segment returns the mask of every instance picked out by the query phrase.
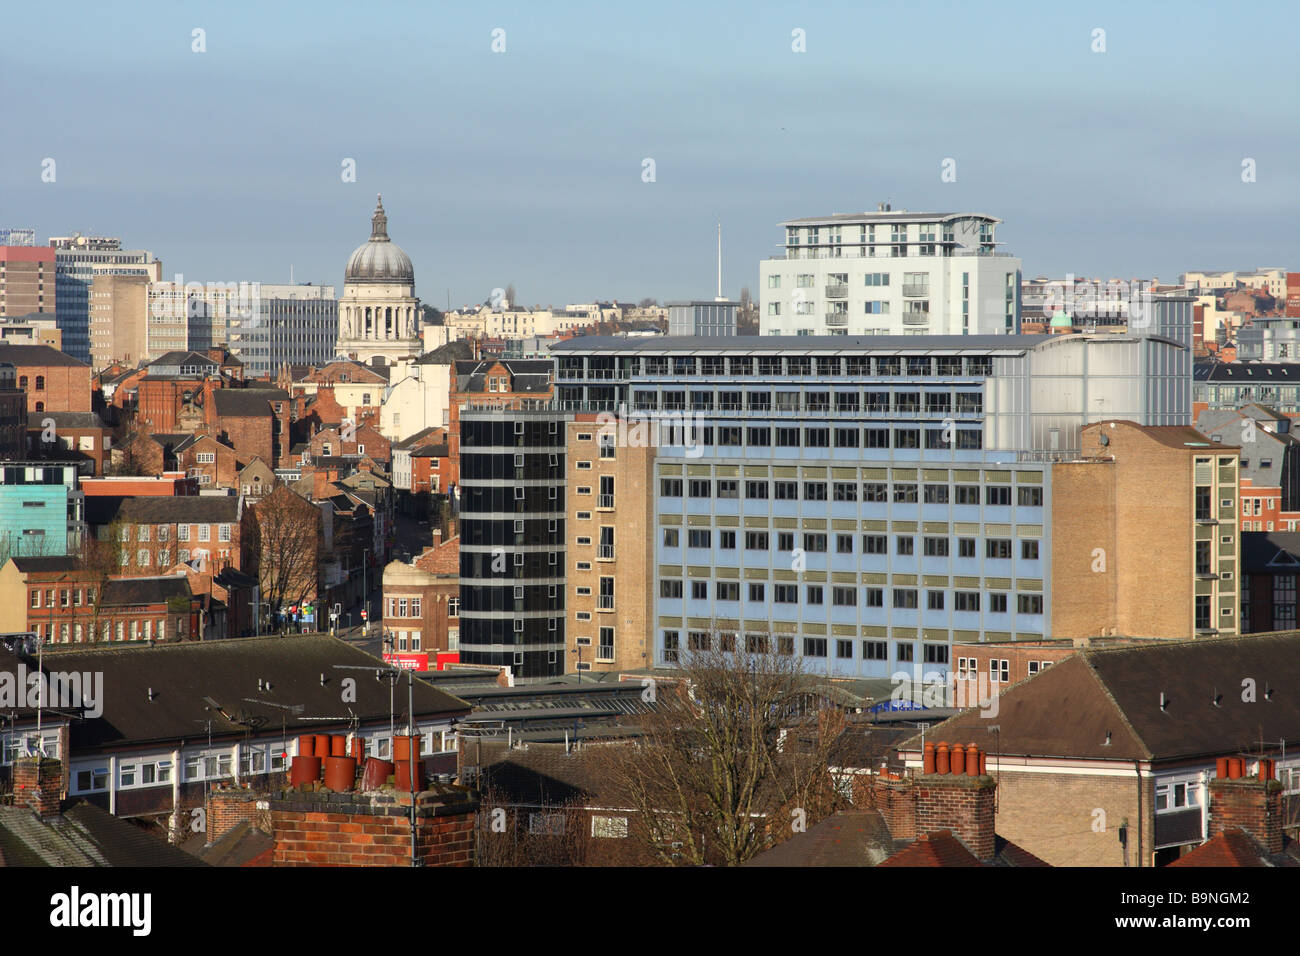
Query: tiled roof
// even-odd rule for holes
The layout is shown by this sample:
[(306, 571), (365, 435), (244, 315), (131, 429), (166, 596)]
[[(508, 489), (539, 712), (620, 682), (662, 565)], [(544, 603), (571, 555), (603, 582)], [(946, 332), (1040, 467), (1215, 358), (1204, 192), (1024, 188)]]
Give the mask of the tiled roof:
[(194, 867), (206, 864), (135, 825), (84, 801), (80, 801), (60, 815), (41, 818), (24, 807), (0, 807), (0, 857), (8, 866), (91, 867)]
[(191, 591), (188, 580), (183, 574), (157, 577), (134, 577), (110, 580), (105, 584), (99, 604), (108, 607), (161, 604), (173, 599), (191, 598)]
[[(1204, 759), (1238, 751), (1243, 740), (1300, 740), (1300, 696), (1274, 693), (1265, 708), (1232, 692), (1224, 674), (1264, 675), (1273, 689), (1300, 685), (1300, 633), (1164, 642), (1083, 650), (999, 694), (999, 748), (1002, 754), (1054, 758), (1122, 761)], [(988, 721), (974, 708), (926, 731), (930, 740), (986, 740)], [(911, 752), (920, 748), (920, 737), (914, 737), (904, 745)]]
[(217, 389), (212, 393), (217, 417), (272, 417), (271, 402), (288, 402), (290, 396), (284, 391), (279, 389), (263, 388), (248, 388), (226, 389)]
[[(209, 718), (214, 736), (243, 736), (250, 727), (272, 726), (291, 735), (324, 726), (325, 721), (307, 718), (335, 718), (344, 727), (354, 716), (364, 721), (390, 718), (388, 683), (357, 679), (355, 702), (341, 703), (339, 689), (342, 677), (362, 672), (339, 670), (343, 666), (380, 666), (378, 659), (343, 641), (323, 635), (291, 635), (133, 646), (121, 645), (66, 646), (46, 651), (43, 664), (50, 670), (100, 671), (104, 675), (103, 717), (81, 721), (71, 729), (73, 750), (150, 742), (206, 739)], [(466, 703), (417, 679), (413, 686), (416, 715), (462, 715), (470, 709)], [(206, 699), (216, 700), (221, 710), (212, 710)], [(301, 711), (285, 708), (300, 705)]]
[(882, 816), (877, 810), (838, 813), (753, 858), (744, 865), (750, 867), (828, 867), (881, 865), (896, 850), (896, 844)]
[(64, 366), (90, 368), (87, 364), (81, 362), (63, 352), (46, 345), (22, 345), (0, 344), (0, 362), (7, 362), (17, 367)]

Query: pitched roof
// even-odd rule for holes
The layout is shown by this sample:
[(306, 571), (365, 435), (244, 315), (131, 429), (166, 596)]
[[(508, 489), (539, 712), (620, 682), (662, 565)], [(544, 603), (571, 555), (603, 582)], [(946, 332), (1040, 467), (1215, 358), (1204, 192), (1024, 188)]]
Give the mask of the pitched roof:
[(208, 365), (216, 367), (222, 364), (203, 353), (192, 350), (173, 350), (163, 354), (148, 364), (148, 367), (159, 366), (165, 366)]
[(22, 807), (0, 807), (0, 860), (9, 866), (92, 867), (194, 867), (206, 864), (160, 838), (85, 801), (80, 801), (61, 814), (43, 818)]
[(83, 363), (61, 351), (47, 345), (22, 345), (0, 344), (0, 362), (7, 362), (17, 367), (52, 366), (68, 366), (89, 368), (89, 364)]
[(1271, 854), (1251, 834), (1240, 828), (1229, 828), (1169, 864), (1178, 867), (1295, 867), (1300, 866), (1296, 842), (1288, 839), (1281, 853)]
[(880, 865), (895, 852), (897, 846), (879, 810), (839, 812), (749, 860), (744, 867), (828, 867)]
[(102, 429), (106, 427), (104, 423), (95, 412), (48, 411), (40, 413), (40, 419), (29, 419), (29, 428), (35, 430), (43, 427), (43, 419), (52, 419), (56, 428), (69, 429), (84, 429), (89, 428)]
[(473, 358), (473, 347), (469, 342), (463, 339), (457, 339), (423, 354), (416, 360), (416, 364), (427, 364), (450, 365), (459, 360), (468, 360)]
[[(999, 747), (1001, 754), (1120, 761), (1205, 759), (1239, 751), (1243, 741), (1300, 739), (1300, 695), (1269, 692), (1300, 684), (1300, 631), (1285, 634), (1155, 643), (1081, 651), (1001, 693), (998, 699)], [(987, 740), (989, 720), (972, 708), (926, 731), (927, 740)], [(1231, 675), (1257, 675), (1259, 700), (1269, 693), (1268, 706), (1242, 700), (1238, 678)], [(911, 752), (920, 748), (920, 738), (915, 736), (903, 746)]]
[(924, 834), (880, 864), (883, 867), (964, 867), (987, 866), (1018, 867), (1048, 867), (1045, 862), (1002, 837), (995, 837), (994, 857), (987, 861), (980, 861), (965, 845), (960, 839), (949, 830), (940, 830)]
[(220, 524), (237, 522), (239, 514), (239, 497), (232, 495), (202, 495), (198, 496), (143, 496), (131, 497), (99, 496), (87, 499), (87, 523), (102, 525), (119, 519), (128, 524)]
[(11, 559), (19, 571), (23, 573), (55, 573), (72, 571), (77, 568), (77, 559), (73, 556), (43, 556), (39, 557), (27, 556), (16, 556)]
[[(214, 737), (243, 736), (251, 728), (273, 727), (290, 735), (329, 726), (329, 721), (311, 718), (334, 718), (345, 727), (354, 715), (362, 721), (389, 720), (390, 698), (387, 683), (356, 676), (364, 672), (339, 669), (346, 666), (380, 667), (380, 660), (343, 641), (323, 635), (291, 635), (143, 645), (67, 645), (45, 651), (46, 669), (102, 672), (104, 715), (79, 722), (71, 730), (74, 750), (148, 742), (207, 739), (206, 722), (211, 718)], [(417, 679), (412, 690), (417, 715), (464, 715), (470, 709), (466, 703)], [(356, 677), (356, 702), (341, 703), (339, 687), (344, 676)], [(219, 708), (209, 709), (208, 699), (217, 701)]]
[(111, 607), (158, 604), (180, 598), (189, 599), (192, 594), (188, 579), (183, 575), (135, 577), (110, 580), (105, 585), (99, 602), (102, 606)]
[(272, 417), (271, 401), (287, 402), (290, 398), (284, 390), (269, 388), (246, 388), (226, 389), (217, 389), (212, 393), (217, 417)]

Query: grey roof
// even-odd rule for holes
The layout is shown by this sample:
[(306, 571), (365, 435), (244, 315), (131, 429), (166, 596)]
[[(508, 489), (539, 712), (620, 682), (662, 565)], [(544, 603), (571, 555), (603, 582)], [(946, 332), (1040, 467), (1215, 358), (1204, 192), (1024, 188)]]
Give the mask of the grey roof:
[(391, 450), (414, 449), (428, 443), (428, 439), (438, 432), (446, 430), (446, 426), (429, 426), (398, 442), (393, 442), (390, 446)]
[[(1092, 760), (1185, 762), (1237, 755), (1259, 741), (1300, 740), (1300, 696), (1288, 690), (1300, 685), (1300, 631), (1283, 634), (1157, 643), (1081, 651), (1000, 693), (997, 723), (1000, 727), (998, 747), (1003, 754)], [(989, 720), (974, 708), (926, 731), (926, 740), (988, 740)], [(1242, 700), (1241, 680), (1250, 675), (1258, 682), (1258, 702)], [(920, 749), (919, 736), (907, 742), (907, 750)]]
[(148, 364), (150, 368), (155, 366), (164, 367), (194, 365), (208, 365), (216, 367), (222, 364), (203, 353), (192, 350), (175, 350), (163, 354)]
[(416, 360), (416, 364), (433, 364), (448, 365), (460, 360), (469, 360), (473, 358), (473, 348), (468, 341), (460, 338), (423, 354)]
[(75, 570), (77, 566), (77, 559), (73, 556), (51, 556), (45, 557), (15, 556), (10, 559), (21, 573), (38, 573), (65, 572)]
[(580, 336), (557, 343), (550, 348), (552, 353), (605, 351), (618, 353), (639, 352), (674, 352), (697, 353), (723, 351), (728, 353), (749, 354), (778, 351), (797, 354), (824, 353), (831, 354), (885, 351), (892, 352), (936, 353), (1005, 351), (1024, 352), (1060, 336), (1019, 334), (1021, 335), (833, 336), (664, 336), (640, 338), (611, 336)]
[(0, 344), (0, 362), (8, 362), (16, 367), (47, 366), (71, 366), (89, 368), (88, 364), (79, 361), (63, 352), (46, 345), (24, 345)]
[[(238, 520), (239, 498), (232, 495), (201, 495), (197, 496), (141, 496), (131, 497), (97, 496), (87, 500), (87, 522), (91, 524), (107, 524), (118, 518), (129, 524), (188, 524), (233, 523)], [(91, 505), (101, 501), (106, 503), (96, 507), (92, 514)]]
[[(211, 719), (213, 737), (242, 737), (251, 729), (293, 735), (301, 732), (326, 733), (333, 727), (346, 728), (354, 715), (363, 722), (390, 720), (389, 684), (346, 667), (382, 667), (380, 660), (344, 641), (317, 634), (142, 645), (68, 645), (45, 651), (44, 664), (48, 670), (103, 672), (104, 715), (81, 721), (71, 729), (73, 751), (159, 741), (207, 740), (207, 720)], [(412, 690), (417, 718), (467, 715), (468, 704), (416, 678)], [(340, 682), (347, 676), (356, 678), (356, 702), (341, 703)], [(206, 697), (219, 705), (211, 710)], [(406, 689), (400, 693), (405, 708)]]
[(85, 801), (80, 801), (59, 815), (41, 818), (24, 807), (0, 807), (0, 865), (44, 867), (193, 867), (207, 865), (158, 836), (152, 835), (133, 823), (120, 819)]
[(380, 199), (372, 219), (372, 234), (369, 240), (353, 252), (348, 261), (345, 271), (345, 283), (391, 283), (414, 284), (413, 267), (410, 259), (402, 249), (390, 240), (386, 232), (387, 219)]
[(507, 359), (494, 357), (477, 360), (455, 362), (456, 388), (462, 392), (480, 392), (485, 390), (487, 371), (495, 365), (503, 365), (511, 373), (513, 392), (545, 392), (549, 390), (554, 363), (548, 359)]
[(1226, 363), (1217, 361), (1210, 363), (1198, 363), (1193, 366), (1193, 380), (1226, 384), (1238, 382), (1254, 383), (1259, 382), (1300, 383), (1300, 363), (1282, 363), (1240, 362)]
[(834, 814), (804, 832), (798, 833), (774, 847), (759, 854), (743, 865), (747, 867), (810, 867), (877, 866), (907, 843), (894, 839), (882, 815), (876, 810), (858, 810)]
[(105, 584), (99, 604), (108, 607), (160, 604), (173, 599), (190, 598), (192, 594), (187, 577), (180, 574), (160, 577), (136, 577), (110, 580)]
[(1300, 532), (1241, 532), (1241, 560), (1243, 573), (1268, 573), (1281, 572), (1294, 574), (1300, 571)]
[(271, 402), (286, 402), (290, 400), (286, 391), (273, 388), (250, 388), (228, 389), (217, 389), (213, 393), (217, 417), (268, 417), (272, 415)]
[(34, 430), (43, 427), (43, 419), (52, 419), (56, 428), (77, 429), (102, 429), (107, 427), (95, 412), (46, 411), (41, 413), (40, 419), (33, 418), (29, 420), (29, 427)]
[(781, 226), (838, 222), (871, 222), (878, 223), (901, 222), (924, 222), (928, 221), (941, 222), (967, 218), (977, 218), (996, 224), (1003, 220), (985, 214), (969, 212), (962, 213), (911, 212), (904, 210), (851, 213), (837, 213), (826, 216), (797, 218), (782, 221)]

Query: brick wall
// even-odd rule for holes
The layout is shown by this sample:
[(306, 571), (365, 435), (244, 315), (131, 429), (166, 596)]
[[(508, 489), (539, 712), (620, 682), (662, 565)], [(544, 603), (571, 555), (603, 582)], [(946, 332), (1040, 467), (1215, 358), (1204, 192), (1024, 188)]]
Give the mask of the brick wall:
[(968, 776), (951, 773), (919, 775), (915, 778), (916, 802), (916, 833), (923, 834), (948, 829), (958, 836), (977, 858), (984, 860), (992, 858), (995, 852), (994, 813), (996, 785), (991, 777)]
[(916, 819), (916, 792), (910, 779), (904, 779), (892, 774), (869, 774), (858, 776), (855, 781), (855, 804), (867, 809), (874, 809), (880, 812), (895, 840), (912, 839), (917, 836)]
[(1274, 780), (1261, 780), (1254, 778), (1227, 779), (1215, 778), (1209, 782), (1210, 812), (1210, 836), (1216, 836), (1228, 829), (1241, 828), (1250, 834), (1263, 845), (1269, 853), (1280, 853), (1282, 849), (1281, 782)]
[[(91, 377), (90, 365), (16, 365), (15, 373), (18, 379), (27, 378), (28, 384), (26, 390), (29, 414), (44, 411), (88, 412), (92, 410)], [(43, 388), (36, 389), (38, 377)]]
[[(345, 794), (299, 793), (288, 791), (270, 799), (270, 817), (275, 839), (272, 866), (412, 866), (411, 795), (387, 791), (370, 794)], [(447, 787), (414, 795), (416, 806), (416, 856), (421, 866), (472, 866), (474, 815), (479, 806), (476, 796), (461, 788)]]
[(13, 785), (15, 805), (25, 806), (43, 817), (59, 813), (63, 781), (62, 764), (59, 760), (35, 757), (24, 757), (17, 760), (14, 768)]

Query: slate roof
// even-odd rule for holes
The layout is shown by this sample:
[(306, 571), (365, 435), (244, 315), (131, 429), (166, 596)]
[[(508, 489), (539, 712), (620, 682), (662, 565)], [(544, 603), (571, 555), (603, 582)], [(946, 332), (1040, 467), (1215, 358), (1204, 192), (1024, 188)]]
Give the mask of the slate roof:
[(275, 848), (275, 841), (272, 836), (255, 827), (250, 821), (244, 820), (236, 824), (211, 846), (206, 845), (206, 837), (200, 834), (181, 845), (183, 850), (211, 866), (230, 867), (242, 867)]
[[(1085, 649), (1001, 693), (998, 703), (999, 747), (1002, 754), (1071, 759), (1179, 761), (1208, 759), (1237, 752), (1250, 741), (1300, 739), (1300, 696), (1291, 689), (1300, 686), (1300, 631), (1285, 634), (1157, 643), (1098, 649)], [(989, 720), (972, 708), (926, 731), (928, 740), (989, 740)], [(1257, 682), (1257, 703), (1242, 700), (1241, 679), (1252, 674)], [(908, 751), (920, 750), (919, 735), (902, 745)]]
[(130, 524), (182, 524), (233, 523), (239, 519), (239, 497), (232, 495), (202, 495), (198, 496), (138, 496), (134, 497), (94, 496), (86, 500), (86, 519), (89, 524), (100, 525), (108, 524), (117, 519)]
[(43, 427), (43, 420), (47, 418), (53, 420), (56, 428), (71, 429), (102, 429), (106, 427), (98, 415), (93, 412), (52, 411), (40, 413), (40, 417), (29, 419), (29, 428), (35, 430)]
[(842, 353), (884, 352), (946, 354), (973, 352), (1024, 352), (1060, 336), (1022, 335), (937, 335), (917, 336), (895, 335), (847, 336), (824, 335), (820, 336), (733, 336), (729, 337), (683, 336), (628, 337), (614, 336), (581, 336), (555, 343), (550, 350), (555, 355), (601, 351), (613, 353), (703, 353), (719, 350), (738, 355), (793, 351), (797, 353)]
[(1215, 361), (1207, 363), (1196, 363), (1193, 368), (1193, 380), (1224, 384), (1238, 382), (1278, 382), (1283, 383), (1300, 382), (1300, 363), (1233, 362), (1229, 363)]
[(527, 360), (488, 358), (480, 360), (455, 362), (456, 388), (462, 392), (485, 392), (487, 373), (493, 366), (500, 364), (505, 367), (512, 377), (512, 388), (514, 392), (548, 392), (551, 386), (551, 375), (555, 364), (549, 360)]
[(157, 366), (164, 367), (194, 365), (208, 365), (217, 368), (221, 363), (202, 353), (192, 350), (174, 350), (161, 355), (152, 362), (148, 363), (149, 367)]
[(189, 599), (192, 594), (187, 577), (183, 575), (136, 577), (109, 580), (105, 585), (99, 602), (101, 606), (116, 607), (165, 603), (170, 600), (180, 598)]
[(22, 345), (0, 344), (0, 362), (7, 362), (17, 367), (49, 366), (90, 367), (85, 363), (81, 362), (61, 351), (47, 345)]
[[(43, 659), (47, 669), (103, 672), (104, 712), (101, 718), (83, 720), (71, 729), (73, 751), (155, 742), (207, 739), (206, 722), (211, 718), (214, 737), (240, 737), (251, 729), (267, 728), (293, 735), (302, 732), (324, 732), (331, 722), (307, 718), (337, 718), (339, 726), (346, 726), (354, 715), (363, 722), (390, 718), (389, 684), (361, 671), (337, 669), (336, 665), (381, 667), (381, 661), (346, 642), (323, 635), (292, 635), (159, 644), (67, 646), (48, 648)], [(417, 679), (412, 687), (417, 717), (467, 715), (466, 703)], [(343, 677), (355, 677), (357, 702), (342, 703), (340, 689)], [(205, 698), (215, 700), (221, 709), (208, 709)], [(302, 705), (301, 714), (287, 708)]]
[(19, 571), (23, 573), (54, 573), (74, 571), (77, 567), (77, 559), (73, 556), (16, 556), (11, 559)]
[(881, 865), (903, 844), (895, 842), (879, 810), (841, 812), (833, 815), (746, 862), (745, 867), (836, 867)]
[(212, 392), (217, 417), (272, 417), (271, 401), (289, 402), (288, 393), (280, 389), (266, 388), (240, 388), (228, 389), (222, 388)]
[(1286, 570), (1293, 573), (1300, 569), (1300, 532), (1240, 532), (1242, 573), (1270, 573), (1280, 570)]
[(459, 360), (469, 360), (473, 358), (473, 348), (467, 340), (457, 339), (423, 354), (416, 360), (416, 364), (427, 365), (431, 364), (450, 365)]
[(80, 801), (59, 815), (41, 818), (24, 807), (0, 807), (0, 865), (43, 867), (197, 867), (207, 864), (128, 821), (120, 819), (85, 801)]

